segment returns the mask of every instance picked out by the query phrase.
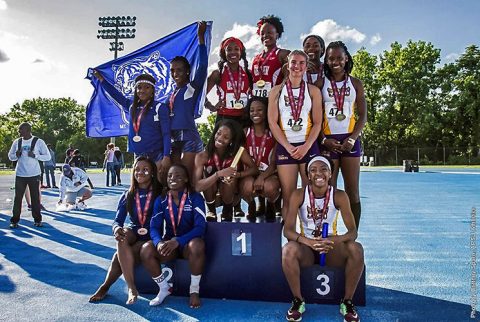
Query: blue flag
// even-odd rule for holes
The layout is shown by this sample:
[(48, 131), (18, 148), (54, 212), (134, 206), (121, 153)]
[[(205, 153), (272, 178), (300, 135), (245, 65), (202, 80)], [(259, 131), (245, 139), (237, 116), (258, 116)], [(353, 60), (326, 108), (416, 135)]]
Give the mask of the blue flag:
[[(199, 60), (198, 54), (197, 23), (193, 23), (188, 26), (154, 42), (127, 55), (95, 67), (104, 77), (104, 82), (108, 82), (119, 90), (126, 98), (133, 99), (135, 78), (140, 74), (147, 73), (151, 75), (156, 79), (155, 92), (155, 99), (160, 102), (166, 102), (174, 89), (175, 83), (170, 74), (170, 61), (176, 56), (185, 56), (191, 64), (191, 77), (193, 78), (198, 68)], [(129, 121), (128, 107), (123, 107), (110, 96), (103, 88), (101, 82), (92, 75), (93, 70), (89, 69), (87, 77), (95, 89), (86, 109), (86, 137), (111, 137), (128, 135)], [(203, 111), (204, 92), (198, 99), (195, 110), (195, 118), (200, 117)], [(210, 51), (212, 22), (208, 22), (205, 37), (207, 52)]]

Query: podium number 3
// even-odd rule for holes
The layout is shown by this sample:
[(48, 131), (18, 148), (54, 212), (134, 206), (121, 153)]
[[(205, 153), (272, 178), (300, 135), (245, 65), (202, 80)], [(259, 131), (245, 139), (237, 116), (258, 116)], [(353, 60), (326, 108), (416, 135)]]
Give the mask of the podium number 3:
[(324, 288), (322, 291), (322, 288), (316, 288), (317, 293), (323, 296), (324, 296), (330, 293), (330, 288), (329, 284), (328, 284), (330, 280), (328, 276), (324, 274), (321, 274), (317, 276), (317, 281), (321, 281), (320, 286)]

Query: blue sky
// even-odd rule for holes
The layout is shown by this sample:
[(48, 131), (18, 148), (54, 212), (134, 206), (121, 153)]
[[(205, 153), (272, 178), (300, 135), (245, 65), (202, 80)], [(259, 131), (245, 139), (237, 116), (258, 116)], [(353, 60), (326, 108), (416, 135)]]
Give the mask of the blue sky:
[(98, 16), (133, 15), (137, 16), (136, 39), (124, 41), (126, 50), (119, 55), (130, 52), (197, 20), (214, 20), (211, 63), (216, 63), (217, 55), (215, 48), (226, 35), (236, 35), (246, 42), (250, 58), (261, 47), (254, 34), (256, 22), (260, 16), (271, 13), (281, 16), (286, 30), (280, 41), (281, 46), (291, 49), (301, 47), (301, 36), (315, 31), (327, 40), (344, 40), (352, 53), (363, 46), (371, 53), (378, 54), (389, 48), (394, 40), (404, 44), (410, 39), (428, 41), (441, 50), (442, 63), (453, 60), (470, 44), (479, 45), (480, 15), (480, 1), (392, 1), (348, 1), (306, 1), (302, 0), (290, 1), (191, 1), (172, 1), (76, 0), (0, 0), (0, 112), (7, 112), (16, 102), (35, 97), (60, 97), (69, 96), (86, 105), (92, 92), (91, 86), (84, 78), (87, 68), (96, 66), (113, 58), (107, 40), (97, 40)]

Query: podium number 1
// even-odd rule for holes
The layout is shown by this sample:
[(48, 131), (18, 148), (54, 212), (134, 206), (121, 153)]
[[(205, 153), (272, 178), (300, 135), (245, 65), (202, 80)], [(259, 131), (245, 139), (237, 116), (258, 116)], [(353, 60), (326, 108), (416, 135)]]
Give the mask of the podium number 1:
[(252, 256), (252, 237), (250, 231), (245, 231), (241, 229), (234, 229), (232, 232), (232, 256)]
[(246, 253), (246, 236), (245, 232), (242, 232), (236, 239), (236, 240), (241, 242), (241, 253), (242, 255)]

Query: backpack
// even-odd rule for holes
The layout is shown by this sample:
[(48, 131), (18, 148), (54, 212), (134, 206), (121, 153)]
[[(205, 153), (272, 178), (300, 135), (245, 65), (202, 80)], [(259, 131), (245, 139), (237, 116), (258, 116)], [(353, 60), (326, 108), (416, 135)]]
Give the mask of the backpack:
[[(38, 141), (38, 137), (33, 136), (33, 138), (30, 149), (33, 153), (33, 151), (35, 146), (37, 141)], [(20, 150), (21, 150), (22, 146), (22, 137), (20, 137), (18, 141), (18, 146), (17, 151)]]

